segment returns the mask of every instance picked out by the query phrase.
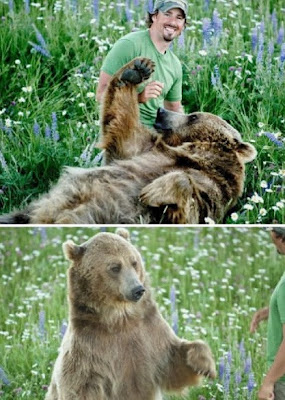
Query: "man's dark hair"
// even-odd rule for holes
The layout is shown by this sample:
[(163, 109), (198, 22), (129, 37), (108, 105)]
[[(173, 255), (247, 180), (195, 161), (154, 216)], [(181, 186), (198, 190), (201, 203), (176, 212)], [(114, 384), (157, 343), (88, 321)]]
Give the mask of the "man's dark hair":
[[(148, 12), (146, 17), (146, 21), (145, 21), (148, 28), (150, 28), (152, 24), (153, 23), (152, 18), (154, 15), (157, 15), (159, 10), (155, 10), (155, 11), (151, 13), (149, 12)], [(187, 25), (187, 21), (185, 16), (185, 26)]]
[(158, 10), (156, 10), (152, 13), (148, 12), (146, 18), (146, 24), (148, 28), (150, 28), (152, 24), (153, 23), (152, 18), (153, 15), (157, 15), (158, 14)]
[(285, 228), (279, 227), (273, 227), (272, 230), (275, 234), (275, 235), (277, 238), (282, 240), (282, 242), (285, 242)]

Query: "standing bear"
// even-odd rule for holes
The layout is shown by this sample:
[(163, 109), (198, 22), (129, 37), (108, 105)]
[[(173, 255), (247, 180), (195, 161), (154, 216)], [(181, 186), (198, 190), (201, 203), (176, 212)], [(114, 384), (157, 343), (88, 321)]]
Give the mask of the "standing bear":
[(81, 245), (77, 245), (70, 240), (63, 244), (64, 253), (71, 264), (68, 273), (69, 324), (63, 340), (59, 354), (55, 364), (51, 382), (45, 400), (161, 400), (163, 392), (180, 392), (187, 386), (199, 383), (201, 376), (215, 377), (215, 364), (210, 350), (207, 344), (200, 340), (188, 341), (178, 338), (162, 317), (153, 298), (140, 254), (129, 241), (127, 230), (119, 229), (116, 234), (108, 233), (100, 233)]

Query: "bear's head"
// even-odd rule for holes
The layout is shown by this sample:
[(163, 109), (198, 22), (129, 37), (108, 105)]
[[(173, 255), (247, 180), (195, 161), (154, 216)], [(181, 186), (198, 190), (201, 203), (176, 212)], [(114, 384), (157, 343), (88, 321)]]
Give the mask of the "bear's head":
[(133, 305), (138, 302), (143, 296), (146, 289), (145, 284), (145, 272), (141, 256), (134, 246), (130, 243), (128, 231), (124, 229), (118, 229), (116, 233), (99, 233), (81, 245), (77, 245), (71, 239), (63, 244), (64, 253), (67, 259), (71, 261), (71, 265), (69, 271), (69, 298), (72, 306), (84, 310), (84, 308), (99, 313), (107, 309), (115, 308), (119, 309), (131, 303)]
[(224, 143), (228, 146), (234, 149), (239, 157), (244, 163), (252, 161), (256, 156), (256, 149), (249, 143), (243, 142), (240, 133), (229, 124), (221, 118), (210, 113), (202, 112), (197, 112), (189, 114), (182, 114), (159, 108), (157, 114), (156, 121), (154, 126), (158, 132), (163, 133), (163, 139), (169, 146), (178, 146), (188, 142), (209, 142)]

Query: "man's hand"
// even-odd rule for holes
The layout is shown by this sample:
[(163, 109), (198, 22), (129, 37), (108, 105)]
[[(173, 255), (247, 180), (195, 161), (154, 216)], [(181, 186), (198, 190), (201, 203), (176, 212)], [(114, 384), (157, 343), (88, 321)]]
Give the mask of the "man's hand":
[(266, 383), (264, 382), (261, 387), (258, 393), (258, 399), (261, 400), (274, 400), (274, 384), (270, 383)]
[(251, 333), (255, 332), (258, 327), (260, 322), (264, 320), (268, 319), (269, 313), (269, 309), (270, 308), (266, 307), (259, 310), (253, 315), (250, 326), (250, 331)]
[(138, 95), (138, 99), (139, 103), (145, 103), (150, 99), (159, 97), (161, 95), (164, 85), (164, 84), (158, 81), (152, 81), (146, 85), (143, 91)]

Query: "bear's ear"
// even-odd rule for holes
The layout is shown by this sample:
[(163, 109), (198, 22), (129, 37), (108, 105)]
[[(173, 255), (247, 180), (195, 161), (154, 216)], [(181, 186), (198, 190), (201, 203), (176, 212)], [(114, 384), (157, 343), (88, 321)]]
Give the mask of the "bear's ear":
[(120, 236), (129, 241), (130, 240), (130, 236), (129, 231), (123, 228), (118, 228), (115, 233)]
[(83, 255), (86, 249), (85, 247), (77, 245), (71, 240), (69, 240), (64, 243), (63, 244), (63, 251), (66, 258), (67, 259), (71, 261), (80, 259)]
[(239, 141), (236, 149), (239, 154), (242, 158), (245, 163), (250, 162), (254, 160), (257, 154), (257, 152), (254, 146), (249, 143), (245, 142), (240, 143)]

